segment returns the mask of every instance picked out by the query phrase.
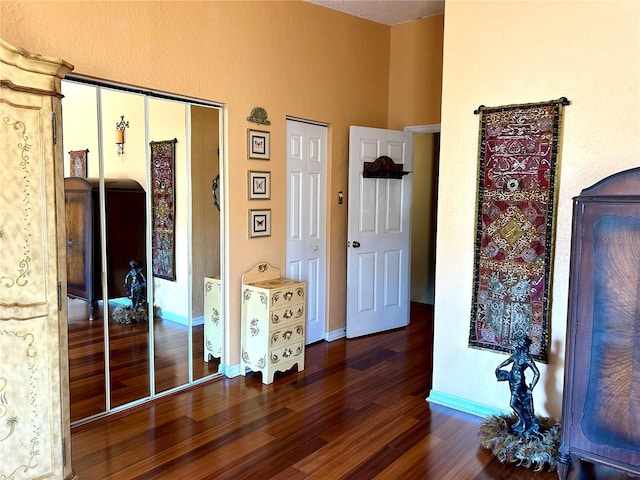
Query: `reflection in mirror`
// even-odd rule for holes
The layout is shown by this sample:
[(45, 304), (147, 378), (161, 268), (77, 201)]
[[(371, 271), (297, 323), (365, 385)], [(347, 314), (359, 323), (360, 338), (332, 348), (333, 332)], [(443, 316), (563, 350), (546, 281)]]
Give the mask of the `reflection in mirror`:
[[(106, 255), (103, 267), (108, 279), (107, 284), (108, 302), (104, 319), (108, 327), (109, 377), (110, 408), (119, 407), (150, 395), (150, 371), (148, 314), (146, 319), (133, 318), (129, 315), (116, 315), (131, 305), (125, 286), (126, 276), (130, 269), (129, 262), (134, 261), (146, 272), (147, 259), (146, 238), (147, 225), (146, 200), (148, 190), (144, 138), (145, 96), (106, 88), (99, 88), (100, 126), (104, 140), (100, 146), (101, 172), (104, 184), (105, 210), (105, 221), (103, 225), (106, 241)], [(123, 117), (130, 125), (125, 134), (126, 143), (121, 153), (117, 145), (116, 126)]]
[[(96, 211), (86, 206), (76, 211), (78, 201), (65, 201), (68, 261), (70, 394), (72, 423), (79, 423), (134, 403), (215, 375), (219, 369), (220, 359), (207, 351), (205, 335), (205, 276), (220, 276), (220, 214), (213, 204), (210, 181), (219, 173), (220, 107), (204, 102), (200, 105), (178, 97), (146, 94), (123, 87), (78, 78), (63, 81), (64, 172), (68, 186), (66, 196), (71, 195), (73, 185), (85, 185), (85, 197), (92, 199)], [(174, 209), (169, 217), (159, 215), (164, 208), (152, 183), (154, 177), (150, 143), (174, 139)], [(130, 261), (135, 261), (146, 284), (147, 317), (131, 318), (131, 300), (126, 284), (130, 286)], [(153, 226), (161, 217), (174, 223), (173, 249), (156, 234)], [(154, 268), (154, 260), (172, 255), (174, 274), (168, 276)], [(85, 277), (95, 279), (98, 294), (91, 296), (77, 289)], [(123, 118), (129, 123), (122, 146), (117, 144), (116, 124)], [(88, 238), (96, 245), (97, 257), (87, 258)], [(70, 152), (85, 151), (85, 162), (78, 167), (76, 158)], [(220, 345), (223, 337), (222, 302), (218, 314)], [(73, 253), (75, 247), (81, 254)]]
[(182, 102), (157, 98), (148, 98), (148, 124), (150, 151), (150, 195), (152, 222), (151, 236), (152, 252), (154, 308), (153, 336), (154, 340), (155, 391), (159, 393), (189, 383), (188, 331), (189, 319), (189, 303), (188, 220), (189, 211), (188, 198), (189, 186), (187, 157), (188, 153), (187, 120), (188, 105)]
[[(71, 421), (75, 421), (106, 411), (106, 377), (104, 345), (105, 341), (102, 303), (94, 303), (88, 294), (95, 289), (82, 288), (94, 278), (86, 273), (92, 269), (82, 254), (89, 237), (100, 230), (99, 223), (95, 227), (87, 225), (92, 216), (90, 210), (76, 207), (73, 194), (65, 191), (65, 211), (67, 259), (68, 321)], [(99, 178), (98, 151), (97, 90), (94, 86), (73, 84), (62, 82), (64, 123), (70, 122), (64, 133), (65, 149), (64, 178), (75, 176)], [(78, 203), (83, 206), (87, 203), (79, 198)], [(101, 291), (101, 287), (97, 285), (96, 290)]]
[(213, 179), (219, 176), (219, 110), (193, 104), (190, 111), (191, 123), (191, 183), (192, 189), (191, 210), (198, 213), (192, 216), (192, 231), (191, 246), (193, 271), (192, 282), (192, 349), (193, 379), (198, 380), (218, 372), (223, 352), (223, 319), (221, 305), (220, 260), (220, 211), (216, 208), (211, 188)]

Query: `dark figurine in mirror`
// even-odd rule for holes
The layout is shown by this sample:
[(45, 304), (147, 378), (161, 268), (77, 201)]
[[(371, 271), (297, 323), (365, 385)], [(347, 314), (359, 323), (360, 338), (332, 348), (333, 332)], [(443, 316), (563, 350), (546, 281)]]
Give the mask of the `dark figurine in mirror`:
[(142, 306), (144, 306), (146, 299), (146, 281), (141, 268), (137, 267), (137, 263), (132, 259), (130, 262), (130, 270), (126, 275), (124, 281), (124, 285), (127, 290), (127, 296), (131, 301), (131, 310), (136, 311)]
[[(539, 423), (534, 413), (533, 398), (532, 392), (540, 377), (539, 371), (529, 351), (531, 340), (528, 336), (523, 336), (516, 344), (512, 355), (498, 366), (495, 371), (498, 381), (508, 381), (511, 393), (510, 405), (517, 417), (517, 421), (510, 427), (513, 433), (522, 437), (536, 436), (540, 435)], [(530, 383), (527, 383), (526, 372), (527, 368), (531, 370), (533, 376)], [(513, 364), (510, 371), (502, 369), (509, 364)]]
[(137, 263), (133, 260), (129, 261), (130, 269), (125, 276), (124, 281), (124, 286), (126, 289), (126, 296), (131, 302), (131, 307), (117, 307), (112, 314), (112, 317), (117, 323), (126, 324), (147, 322), (148, 318), (146, 296), (146, 280), (142, 272), (142, 268), (137, 267)]

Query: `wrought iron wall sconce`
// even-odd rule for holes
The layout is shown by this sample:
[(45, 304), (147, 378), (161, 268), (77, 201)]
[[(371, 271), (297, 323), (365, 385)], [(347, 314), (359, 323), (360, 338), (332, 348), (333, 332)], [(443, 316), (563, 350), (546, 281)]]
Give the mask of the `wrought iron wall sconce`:
[(125, 129), (129, 127), (129, 122), (124, 120), (124, 116), (121, 116), (120, 122), (116, 123), (116, 144), (118, 148), (118, 155), (122, 155), (124, 153), (125, 135)]

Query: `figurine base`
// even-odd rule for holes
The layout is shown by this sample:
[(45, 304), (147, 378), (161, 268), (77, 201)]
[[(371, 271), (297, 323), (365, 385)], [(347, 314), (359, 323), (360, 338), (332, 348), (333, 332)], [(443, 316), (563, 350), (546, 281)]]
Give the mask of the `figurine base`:
[(516, 415), (502, 415), (498, 416), (491, 416), (485, 419), (480, 426), (479, 433), (481, 444), (484, 448), (491, 450), (495, 457), (502, 463), (511, 463), (538, 471), (542, 471), (546, 467), (550, 472), (556, 469), (557, 458), (560, 441), (560, 424), (549, 418), (537, 417), (540, 427), (540, 435), (526, 438), (513, 433), (510, 428), (517, 420)]
[(116, 307), (111, 316), (117, 323), (122, 324), (144, 323), (148, 322), (148, 317), (147, 304), (139, 306), (136, 311), (126, 307)]

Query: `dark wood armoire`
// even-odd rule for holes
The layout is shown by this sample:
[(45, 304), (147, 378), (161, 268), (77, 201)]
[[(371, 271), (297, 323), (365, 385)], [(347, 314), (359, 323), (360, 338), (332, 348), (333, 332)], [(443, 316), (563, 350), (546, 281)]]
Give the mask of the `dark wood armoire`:
[[(95, 305), (103, 297), (101, 275), (102, 267), (99, 180), (95, 178), (69, 177), (65, 179), (66, 242), (67, 254), (67, 293), (69, 297), (85, 300), (89, 305), (89, 319), (93, 320)], [(105, 179), (105, 210), (107, 277), (108, 294), (110, 299), (125, 297), (124, 279), (130, 268), (129, 263), (132, 259), (146, 272), (146, 208), (145, 191), (137, 181), (129, 179)]]
[(611, 176), (584, 190), (574, 200), (565, 376), (562, 415), (562, 433), (558, 469), (559, 479), (566, 479), (573, 457), (640, 476), (640, 168), (634, 168)]

